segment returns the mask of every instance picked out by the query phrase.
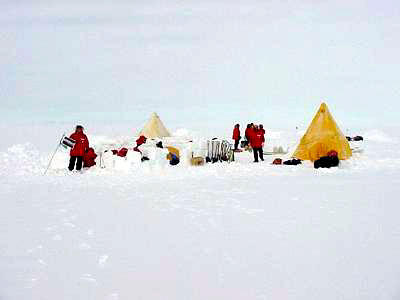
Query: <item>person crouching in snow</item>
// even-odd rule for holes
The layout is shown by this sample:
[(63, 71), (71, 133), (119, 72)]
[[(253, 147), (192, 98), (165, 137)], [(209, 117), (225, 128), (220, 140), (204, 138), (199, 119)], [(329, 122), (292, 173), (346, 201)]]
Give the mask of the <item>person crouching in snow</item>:
[(138, 147), (141, 146), (141, 145), (146, 143), (147, 138), (145, 136), (141, 135), (136, 141), (136, 145), (137, 143), (136, 147), (133, 148), (133, 150), (138, 152), (142, 153), (139, 149)]
[(255, 128), (251, 135), (250, 140), (251, 146), (253, 149), (254, 158), (254, 162), (258, 162), (258, 161), (259, 156), (261, 160), (264, 161), (263, 155), (263, 151), (264, 135), (263, 131), (262, 131), (257, 127), (259, 126), (255, 126)]
[(89, 147), (89, 142), (87, 137), (83, 132), (83, 126), (79, 125), (77, 125), (74, 133), (70, 135), (71, 136), (69, 137), (75, 141), (75, 145), (73, 147), (70, 152), (70, 160), (68, 169), (71, 171), (75, 169), (75, 162), (76, 164), (76, 170), (80, 171), (82, 167), (83, 157), (85, 153)]
[[(168, 153), (166, 157), (169, 161), (170, 165), (176, 165), (180, 162), (179, 155), (179, 150), (176, 148), (167, 146), (166, 148), (168, 149)], [(156, 143), (156, 147), (159, 148), (164, 149), (164, 147), (162, 143), (162, 141), (160, 141)]]
[(180, 160), (180, 154), (178, 149), (174, 147), (166, 147), (168, 150), (167, 160), (169, 160), (170, 165), (175, 165), (179, 164)]
[(95, 159), (97, 158), (97, 154), (95, 153), (93, 148), (88, 148), (87, 153), (86, 151), (83, 157), (83, 167), (85, 168), (89, 168), (95, 165), (96, 165)]
[(239, 130), (240, 125), (238, 124), (236, 124), (234, 128), (233, 133), (232, 139), (235, 141), (234, 146), (234, 150), (238, 150), (238, 148), (239, 142), (241, 138), (240, 133), (240, 128)]

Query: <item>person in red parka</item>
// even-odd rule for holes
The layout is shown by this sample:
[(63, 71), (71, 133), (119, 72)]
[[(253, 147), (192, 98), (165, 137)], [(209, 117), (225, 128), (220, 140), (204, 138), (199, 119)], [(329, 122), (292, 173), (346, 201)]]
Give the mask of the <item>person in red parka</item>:
[(252, 124), (248, 124), (246, 129), (245, 132), (245, 137), (247, 141), (246, 140), (245, 146), (247, 147), (251, 146), (250, 145), (251, 136), (253, 132), (253, 124), (251, 123)]
[(263, 139), (263, 143), (262, 147), (264, 147), (265, 139), (265, 133), (266, 133), (265, 129), (264, 129), (262, 124), (259, 125), (259, 130), (262, 132), (263, 136), (262, 141)]
[(76, 170), (80, 171), (82, 167), (83, 157), (85, 153), (88, 149), (89, 148), (89, 144), (87, 136), (83, 133), (83, 126), (79, 125), (77, 125), (75, 131), (70, 137), (72, 139), (76, 142), (74, 146), (71, 150), (70, 153), (70, 160), (68, 169), (71, 171), (74, 170), (75, 166), (75, 161), (76, 163)]
[(240, 125), (238, 124), (236, 124), (234, 128), (233, 133), (232, 139), (235, 141), (234, 146), (234, 150), (238, 150), (238, 148), (239, 142), (241, 138), (240, 133)]
[(83, 167), (85, 168), (89, 168), (95, 165), (96, 165), (95, 159), (97, 158), (97, 154), (95, 153), (93, 148), (88, 148), (87, 152), (84, 153), (83, 160)]
[(251, 125), (252, 124), (247, 124), (247, 127), (245, 131), (245, 137), (249, 143), (250, 139)]
[(261, 125), (260, 123), (259, 128), (263, 133), (265, 136), (265, 131), (266, 133), (265, 128), (264, 130), (262, 123)]
[(260, 130), (258, 126), (255, 126), (255, 128), (251, 136), (250, 141), (251, 146), (253, 149), (254, 158), (254, 162), (258, 162), (258, 158), (259, 156), (261, 160), (264, 161), (263, 154), (263, 150), (264, 136), (264, 132), (261, 130)]
[(147, 139), (145, 136), (141, 135), (136, 141), (136, 145), (137, 143), (136, 147), (133, 148), (133, 150), (141, 153), (141, 151), (137, 148), (143, 144), (145, 144)]

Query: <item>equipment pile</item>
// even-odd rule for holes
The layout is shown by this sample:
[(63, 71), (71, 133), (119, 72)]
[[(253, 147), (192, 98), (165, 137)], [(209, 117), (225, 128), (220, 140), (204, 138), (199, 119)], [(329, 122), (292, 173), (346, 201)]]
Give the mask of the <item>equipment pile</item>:
[(225, 140), (219, 141), (215, 138), (210, 141), (209, 139), (207, 142), (207, 151), (206, 162), (209, 163), (224, 162), (222, 161), (232, 162), (234, 161), (234, 157), (233, 144), (232, 144)]

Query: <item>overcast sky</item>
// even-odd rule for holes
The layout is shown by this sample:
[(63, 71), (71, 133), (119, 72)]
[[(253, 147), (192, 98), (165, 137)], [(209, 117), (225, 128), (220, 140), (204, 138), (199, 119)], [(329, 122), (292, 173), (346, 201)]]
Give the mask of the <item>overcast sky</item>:
[(395, 125), (398, 121), (400, 106), (400, 1), (248, 1), (47, 1), (10, 1), (1, 1), (0, 28), (0, 90), (2, 119), (7, 122), (25, 120), (39, 122), (60, 120), (70, 122), (98, 121), (103, 122), (130, 121), (141, 124), (155, 110), (167, 122), (176, 126), (195, 127), (205, 123), (221, 122), (229, 124), (235, 122), (259, 121), (269, 126), (292, 127), (299, 124), (308, 124), (322, 100), (326, 101), (334, 115), (343, 126), (376, 126), (382, 124)]

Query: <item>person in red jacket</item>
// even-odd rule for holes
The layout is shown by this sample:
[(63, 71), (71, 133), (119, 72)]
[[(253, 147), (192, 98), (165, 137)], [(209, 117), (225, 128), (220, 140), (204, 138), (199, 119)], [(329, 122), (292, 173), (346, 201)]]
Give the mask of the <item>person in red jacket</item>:
[(266, 133), (265, 128), (264, 130), (262, 123), (261, 125), (260, 123), (259, 128), (263, 133), (265, 136), (265, 131)]
[(75, 132), (69, 137), (75, 141), (75, 145), (73, 147), (70, 152), (70, 160), (68, 169), (71, 171), (74, 170), (75, 166), (75, 161), (76, 163), (76, 170), (80, 171), (82, 167), (83, 157), (85, 153), (88, 149), (89, 148), (89, 144), (87, 136), (83, 133), (83, 126), (79, 125), (77, 125), (75, 131)]
[(145, 144), (147, 139), (145, 136), (141, 135), (136, 141), (136, 145), (137, 143), (136, 147), (133, 148), (133, 150), (141, 153), (141, 151), (137, 148), (143, 144)]
[(89, 168), (95, 165), (96, 165), (95, 158), (96, 160), (97, 155), (94, 151), (94, 149), (93, 148), (89, 148), (85, 153), (83, 157), (83, 167), (85, 168)]
[(255, 128), (251, 136), (250, 142), (251, 146), (253, 149), (254, 158), (254, 162), (258, 162), (258, 161), (259, 156), (261, 160), (264, 161), (263, 155), (263, 151), (264, 135), (263, 131), (262, 131), (257, 127), (259, 126), (255, 126)]
[(238, 148), (239, 142), (241, 138), (240, 133), (240, 125), (238, 124), (236, 124), (234, 128), (233, 133), (232, 139), (235, 141), (234, 146), (234, 150), (238, 150)]
[(247, 141), (246, 142), (245, 146), (248, 147), (250, 144), (251, 136), (253, 131), (252, 124), (248, 124), (246, 129), (245, 132), (245, 137)]
[(250, 141), (250, 134), (251, 128), (251, 124), (247, 124), (247, 126), (245, 132), (245, 138), (248, 140), (246, 141)]
[(262, 147), (264, 147), (265, 139), (265, 133), (266, 133), (265, 129), (264, 129), (262, 124), (259, 125), (259, 130), (262, 132), (263, 136), (263, 143)]

